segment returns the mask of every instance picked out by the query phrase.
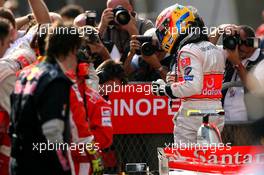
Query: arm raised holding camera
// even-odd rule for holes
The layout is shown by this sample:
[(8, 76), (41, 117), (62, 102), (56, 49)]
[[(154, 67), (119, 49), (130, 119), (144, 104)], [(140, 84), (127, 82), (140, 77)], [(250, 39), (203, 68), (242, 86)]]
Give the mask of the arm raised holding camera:
[(114, 15), (113, 10), (112, 8), (108, 8), (104, 10), (102, 14), (100, 24), (99, 22), (98, 28), (100, 35), (103, 36), (106, 31), (108, 26), (110, 22), (114, 20)]
[(128, 32), (130, 36), (134, 35), (138, 35), (139, 33), (138, 28), (137, 30), (136, 19), (131, 13), (130, 15), (130, 19), (129, 23), (125, 25), (121, 25), (120, 28)]
[(124, 69), (127, 75), (128, 75), (134, 72), (135, 70), (131, 64), (133, 58), (136, 53), (137, 52), (135, 51), (140, 49), (140, 42), (136, 39), (136, 35), (132, 35), (131, 37), (130, 46), (130, 50), (126, 59), (125, 60), (124, 65)]
[(213, 44), (216, 45), (218, 41), (222, 34), (226, 33), (228, 35), (234, 35), (237, 30), (238, 26), (234, 24), (221, 24), (223, 25), (219, 25), (216, 30), (215, 30), (211, 33), (210, 33), (208, 37), (209, 37), (209, 41)]
[(242, 82), (248, 90), (252, 91), (253, 92), (257, 92), (259, 91), (258, 88), (261, 88), (261, 83), (260, 85), (259, 81), (256, 76), (255, 76), (250, 72), (248, 72), (246, 68), (243, 65), (239, 56), (238, 47), (238, 45), (235, 50), (226, 50), (227, 52), (227, 58), (234, 66), (234, 67), (237, 71), (240, 78)]

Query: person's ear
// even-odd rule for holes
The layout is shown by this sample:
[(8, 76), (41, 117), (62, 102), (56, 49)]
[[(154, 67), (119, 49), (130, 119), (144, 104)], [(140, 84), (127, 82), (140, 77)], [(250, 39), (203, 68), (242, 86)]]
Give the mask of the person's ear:
[(18, 34), (17, 30), (13, 28), (12, 30), (11, 28), (11, 42), (13, 42), (17, 39), (18, 35)]

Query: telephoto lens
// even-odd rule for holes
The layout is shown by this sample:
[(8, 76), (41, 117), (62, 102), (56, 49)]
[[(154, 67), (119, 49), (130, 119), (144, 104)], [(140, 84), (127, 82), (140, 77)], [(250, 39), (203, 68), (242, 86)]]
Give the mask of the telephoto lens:
[(90, 10), (89, 10), (85, 12), (86, 16), (86, 25), (90, 25), (91, 26), (96, 27), (96, 19), (97, 15), (96, 11)]
[(115, 21), (116, 22), (121, 25), (125, 25), (128, 24), (131, 18), (129, 13), (128, 10), (127, 10), (121, 6), (117, 6), (114, 10), (113, 8), (114, 17)]

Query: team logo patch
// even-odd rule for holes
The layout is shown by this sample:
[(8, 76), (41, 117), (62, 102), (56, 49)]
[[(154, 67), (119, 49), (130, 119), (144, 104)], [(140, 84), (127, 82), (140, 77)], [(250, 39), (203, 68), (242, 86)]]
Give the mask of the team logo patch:
[(102, 126), (112, 127), (110, 126), (112, 126), (111, 117), (112, 113), (112, 109), (109, 107), (102, 107), (101, 110), (102, 122)]
[(186, 67), (184, 70), (184, 75), (189, 75), (192, 70), (192, 67)]
[(181, 59), (181, 63), (180, 61), (182, 68), (184, 68), (190, 65), (191, 63), (191, 61), (189, 57), (188, 57)]
[(102, 107), (101, 110), (101, 116), (104, 117), (111, 117), (112, 111), (113, 110), (109, 107)]
[(187, 81), (193, 81), (194, 76), (192, 75), (187, 75), (189, 76), (184, 76), (184, 80)]
[(102, 126), (112, 127), (110, 126), (112, 126), (111, 117), (103, 117), (102, 120)]

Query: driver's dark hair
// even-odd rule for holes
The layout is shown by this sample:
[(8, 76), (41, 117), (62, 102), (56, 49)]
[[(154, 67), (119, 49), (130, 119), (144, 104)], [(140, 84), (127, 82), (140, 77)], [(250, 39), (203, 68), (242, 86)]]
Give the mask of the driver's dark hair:
[(2, 43), (10, 33), (11, 25), (9, 21), (7, 19), (3, 18), (0, 17), (0, 40), (2, 45), (4, 43)]
[(3, 7), (0, 7), (0, 17), (7, 19), (12, 25), (14, 29), (15, 27), (16, 29), (16, 24), (15, 17), (11, 10)]
[[(72, 25), (65, 25), (61, 23), (57, 23), (59, 24), (55, 24), (49, 28), (48, 35), (46, 38), (46, 54), (48, 58), (58, 59), (61, 55), (65, 57), (69, 55), (68, 54), (81, 46), (82, 40), (82, 39), (77, 31), (78, 31), (77, 28)], [(65, 32), (59, 32), (63, 30)]]
[(245, 33), (247, 38), (248, 37), (255, 37), (255, 31), (251, 26), (247, 25), (240, 25), (239, 28), (243, 30)]

